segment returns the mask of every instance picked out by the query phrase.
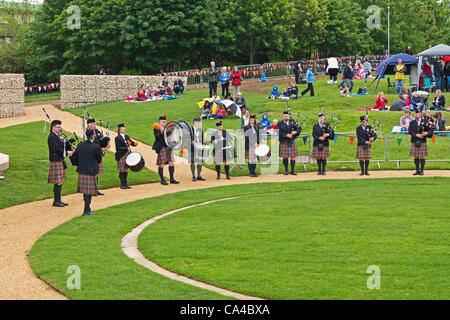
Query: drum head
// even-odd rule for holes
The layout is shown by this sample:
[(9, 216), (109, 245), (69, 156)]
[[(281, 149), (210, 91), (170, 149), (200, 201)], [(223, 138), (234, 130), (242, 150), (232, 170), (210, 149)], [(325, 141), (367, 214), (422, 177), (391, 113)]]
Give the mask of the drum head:
[(181, 121), (177, 122), (170, 122), (167, 126), (164, 131), (164, 137), (165, 141), (169, 148), (173, 150), (178, 150), (182, 148), (188, 148), (191, 144), (192, 139), (193, 141), (193, 128), (185, 121)]
[(269, 146), (265, 144), (261, 144), (260, 146), (255, 149), (255, 153), (258, 157), (262, 157), (267, 155), (268, 154), (270, 150)]
[(130, 167), (136, 166), (140, 161), (141, 161), (142, 157), (139, 153), (135, 152), (133, 152), (128, 155), (126, 159), (126, 165)]

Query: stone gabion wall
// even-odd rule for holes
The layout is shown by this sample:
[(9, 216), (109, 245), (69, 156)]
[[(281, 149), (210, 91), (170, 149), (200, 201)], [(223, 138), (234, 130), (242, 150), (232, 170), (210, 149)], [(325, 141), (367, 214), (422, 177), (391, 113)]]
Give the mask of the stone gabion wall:
[(24, 86), (25, 80), (23, 74), (0, 74), (0, 118), (19, 116), (25, 114), (24, 107)]
[[(96, 103), (124, 100), (129, 95), (136, 98), (139, 87), (144, 84), (147, 90), (149, 86), (156, 89), (161, 83), (164, 77), (160, 76), (127, 76), (105, 75), (61, 75), (60, 79), (61, 101), (61, 108), (73, 108)], [(177, 77), (167, 77), (171, 87)], [(187, 77), (179, 77), (186, 85)]]

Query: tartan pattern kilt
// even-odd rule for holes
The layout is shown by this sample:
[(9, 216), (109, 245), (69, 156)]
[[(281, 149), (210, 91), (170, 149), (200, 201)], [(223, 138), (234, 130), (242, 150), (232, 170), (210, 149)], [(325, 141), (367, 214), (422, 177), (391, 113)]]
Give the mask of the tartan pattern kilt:
[(48, 183), (51, 184), (60, 184), (66, 181), (66, 172), (62, 161), (58, 161), (60, 162), (52, 162), (50, 163), (48, 179)]
[(97, 176), (101, 174), (104, 174), (103, 162), (102, 162), (98, 164), (99, 168), (99, 174), (98, 172)]
[(421, 143), (421, 147), (419, 148), (416, 147), (414, 143), (411, 143), (410, 156), (417, 158), (424, 158), (428, 156), (428, 152), (427, 145), (426, 143)]
[(88, 175), (79, 173), (78, 177), (78, 181), (77, 192), (82, 193), (87, 195), (91, 195), (96, 194), (97, 188), (96, 180), (96, 176), (92, 175)]
[(164, 165), (169, 163), (170, 162), (174, 162), (174, 158), (172, 154), (172, 150), (170, 148), (166, 147), (162, 147), (162, 148), (158, 154), (157, 161), (156, 165)]
[(128, 152), (122, 157), (121, 157), (117, 163), (117, 170), (120, 172), (128, 172), (128, 166), (126, 164), (126, 159), (129, 154), (129, 152)]
[(250, 147), (250, 148), (245, 150), (245, 159), (248, 160), (249, 163), (256, 163), (257, 158), (255, 152), (256, 147)]
[(312, 157), (314, 158), (321, 159), (325, 159), (330, 157), (329, 146), (324, 146), (322, 151), (320, 151), (318, 150), (318, 146), (314, 146), (313, 148), (313, 152)]
[(291, 140), (291, 142), (285, 143), (284, 142), (280, 142), (279, 147), (279, 157), (284, 159), (289, 158), (296, 158), (298, 155), (297, 145), (296, 142)]
[(368, 147), (366, 151), (365, 149), (364, 151), (363, 146), (357, 146), (357, 149), (356, 158), (361, 159), (371, 159), (372, 157), (372, 150), (371, 146), (368, 145)]

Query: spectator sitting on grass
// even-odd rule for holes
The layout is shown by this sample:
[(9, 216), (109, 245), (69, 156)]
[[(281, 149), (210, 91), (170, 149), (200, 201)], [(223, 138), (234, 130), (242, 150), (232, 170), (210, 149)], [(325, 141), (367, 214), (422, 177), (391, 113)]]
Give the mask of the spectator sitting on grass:
[(216, 119), (220, 119), (224, 118), (227, 114), (227, 112), (224, 106), (218, 106), (216, 110), (216, 113), (210, 116), (211, 118)]
[(376, 104), (373, 108), (373, 109), (386, 110), (386, 105), (388, 102), (388, 100), (384, 97), (384, 93), (381, 91), (380, 93), (379, 91), (378, 97), (376, 99)]
[(204, 119), (209, 119), (211, 115), (211, 107), (209, 102), (207, 101), (205, 101), (203, 106), (201, 110), (202, 110), (202, 113), (201, 118)]
[(436, 89), (436, 96), (432, 103), (432, 107), (429, 109), (434, 110), (439, 110), (444, 111), (445, 109), (445, 98), (442, 94), (442, 91), (438, 89), (437, 91)]
[(407, 132), (409, 128), (409, 123), (415, 119), (411, 116), (411, 112), (409, 110), (405, 110), (405, 115), (401, 117), (400, 122), (401, 128), (402, 126), (402, 131), (406, 131)]
[(298, 87), (294, 85), (292, 81), (290, 81), (287, 88), (283, 91), (283, 95), (292, 99), (297, 99), (298, 97)]
[(412, 93), (411, 89), (409, 89), (407, 84), (403, 84), (402, 90), (401, 90), (399, 94), (399, 98), (402, 99), (404, 94), (407, 94), (408, 98), (411, 98), (412, 97)]
[(136, 101), (145, 101), (146, 99), (145, 86), (143, 85), (141, 85), (138, 92)]
[(428, 96), (427, 94), (424, 94), (420, 95), (420, 96), (423, 102), (423, 105), (426, 111), (428, 108)]
[(392, 104), (389, 110), (392, 111), (400, 111), (405, 110), (406, 107), (409, 107), (410, 103), (410, 100), (407, 95), (408, 94), (404, 94), (399, 100)]
[(225, 99), (229, 100), (234, 101), (234, 100), (231, 93), (228, 93), (228, 95), (226, 95)]
[(178, 77), (177, 77), (174, 83), (174, 87), (173, 91), (178, 95), (183, 95), (184, 91), (184, 85), (182, 80)]
[(418, 94), (416, 91), (413, 95), (413, 97), (411, 98), (409, 110), (414, 111), (419, 110), (423, 110), (424, 106), (424, 102), (421, 97), (420, 98)]
[(169, 82), (167, 77), (164, 77), (161, 83), (162, 88), (163, 87), (167, 87), (169, 86)]
[(241, 129), (249, 125), (250, 116), (250, 112), (245, 108), (244, 116), (242, 117), (241, 122)]
[(446, 120), (442, 118), (442, 113), (438, 111), (432, 116), (437, 120), (436, 123), (436, 131), (446, 131)]
[(262, 120), (260, 122), (263, 127), (263, 128), (268, 129), (270, 128), (271, 124), (267, 113), (263, 113), (262, 118)]
[(168, 85), (166, 88), (165, 86), (164, 93), (166, 95), (171, 95), (173, 94), (172, 90)]
[(269, 98), (272, 99), (277, 99), (280, 95), (280, 91), (279, 93), (278, 86), (276, 85), (274, 85), (272, 90), (271, 91)]
[(152, 90), (150, 86), (149, 86), (147, 91), (146, 92), (146, 98), (149, 99), (152, 97)]
[(242, 110), (244, 108), (246, 108), (246, 101), (244, 97), (242, 96), (241, 92), (238, 92), (237, 95), (235, 102), (240, 108)]

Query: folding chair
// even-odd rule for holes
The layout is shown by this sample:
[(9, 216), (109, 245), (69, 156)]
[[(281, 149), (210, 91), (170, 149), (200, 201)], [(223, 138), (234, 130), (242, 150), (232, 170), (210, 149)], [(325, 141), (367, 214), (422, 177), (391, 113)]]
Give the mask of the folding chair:
[(427, 91), (431, 90), (429, 91), (433, 92), (435, 88), (435, 84), (434, 86), (431, 82), (431, 79), (429, 78), (424, 78), (424, 89)]

